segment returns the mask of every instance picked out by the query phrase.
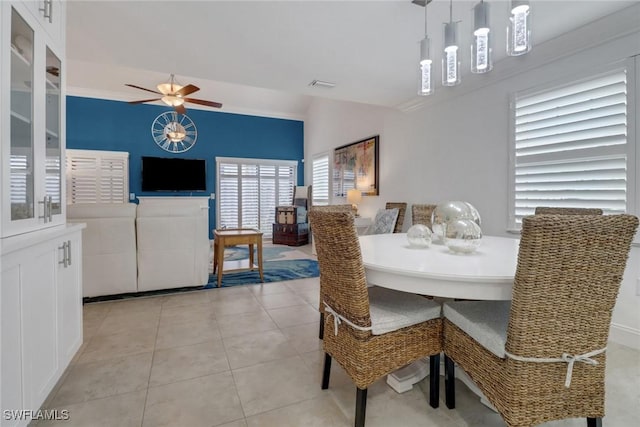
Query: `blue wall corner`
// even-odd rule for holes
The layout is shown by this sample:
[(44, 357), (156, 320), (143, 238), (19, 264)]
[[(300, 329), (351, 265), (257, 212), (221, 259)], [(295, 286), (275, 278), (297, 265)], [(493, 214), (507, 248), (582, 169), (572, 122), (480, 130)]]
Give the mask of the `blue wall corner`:
[[(304, 159), (303, 121), (270, 118), (221, 112), (190, 109), (186, 113), (195, 123), (198, 133), (196, 145), (185, 153), (173, 154), (163, 150), (155, 144), (151, 135), (151, 126), (156, 117), (171, 108), (152, 105), (134, 105), (124, 102), (71, 96), (67, 96), (67, 108), (66, 147), (73, 149), (86, 149), (129, 152), (129, 193), (134, 193), (138, 196), (208, 196), (216, 190), (215, 157), (226, 157), (293, 160), (298, 160), (298, 186), (304, 183)], [(207, 177), (206, 192), (141, 192), (141, 156), (206, 159)], [(216, 200), (209, 200), (209, 230), (215, 227)]]

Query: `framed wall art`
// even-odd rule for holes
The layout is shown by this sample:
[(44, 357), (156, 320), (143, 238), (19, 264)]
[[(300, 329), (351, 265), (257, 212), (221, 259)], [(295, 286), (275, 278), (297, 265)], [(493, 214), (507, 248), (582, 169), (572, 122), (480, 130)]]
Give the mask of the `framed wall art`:
[(338, 197), (346, 197), (348, 190), (355, 188), (361, 191), (363, 196), (368, 195), (379, 195), (379, 173), (378, 169), (379, 147), (379, 135), (377, 135), (339, 147), (334, 150), (333, 183), (334, 195)]

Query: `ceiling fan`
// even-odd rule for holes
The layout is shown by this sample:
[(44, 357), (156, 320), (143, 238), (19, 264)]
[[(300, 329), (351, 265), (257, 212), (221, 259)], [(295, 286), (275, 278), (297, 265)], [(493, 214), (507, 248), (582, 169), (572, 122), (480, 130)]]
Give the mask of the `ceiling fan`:
[(187, 102), (217, 108), (221, 108), (223, 104), (216, 102), (192, 98), (188, 98), (187, 96), (199, 90), (197, 86), (190, 84), (183, 86), (177, 83), (173, 74), (171, 74), (169, 82), (162, 83), (157, 85), (157, 91), (130, 84), (124, 84), (127, 86), (154, 93), (161, 97), (136, 101), (130, 101), (129, 104), (137, 104), (161, 100), (168, 105), (174, 107), (176, 112), (180, 114), (186, 114), (186, 109), (183, 103)]

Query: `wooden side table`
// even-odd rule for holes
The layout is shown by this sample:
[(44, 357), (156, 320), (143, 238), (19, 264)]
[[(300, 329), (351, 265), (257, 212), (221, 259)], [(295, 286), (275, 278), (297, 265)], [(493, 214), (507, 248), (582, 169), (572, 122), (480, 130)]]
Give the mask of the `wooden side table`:
[[(219, 288), (221, 285), (223, 271), (224, 253), (224, 247), (247, 244), (249, 247), (249, 270), (254, 270), (254, 245), (257, 245), (258, 253), (258, 266), (261, 282), (264, 282), (263, 269), (262, 239), (263, 233), (256, 229), (239, 228), (237, 229), (219, 229), (214, 230), (214, 265), (213, 269), (214, 273), (217, 271), (217, 283)], [(243, 269), (238, 269), (232, 271), (245, 270)]]

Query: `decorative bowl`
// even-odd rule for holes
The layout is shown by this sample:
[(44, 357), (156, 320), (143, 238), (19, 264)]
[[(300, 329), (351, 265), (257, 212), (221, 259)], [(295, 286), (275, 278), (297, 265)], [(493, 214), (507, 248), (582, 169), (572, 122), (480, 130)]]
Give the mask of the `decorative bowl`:
[(477, 249), (481, 242), (482, 236), (482, 232), (480, 227), (477, 223), (470, 219), (455, 219), (446, 223), (444, 227), (444, 243), (452, 252), (461, 253), (472, 253)]
[(430, 246), (432, 233), (430, 229), (425, 225), (421, 224), (417, 224), (410, 227), (407, 232), (407, 239), (411, 248), (425, 248)]
[(481, 225), (481, 220), (480, 215), (476, 208), (468, 202), (458, 201), (446, 201), (437, 205), (432, 214), (432, 220), (433, 240), (436, 241), (443, 242), (444, 231), (444, 225), (448, 222), (457, 219), (466, 219), (471, 220), (479, 226)]

